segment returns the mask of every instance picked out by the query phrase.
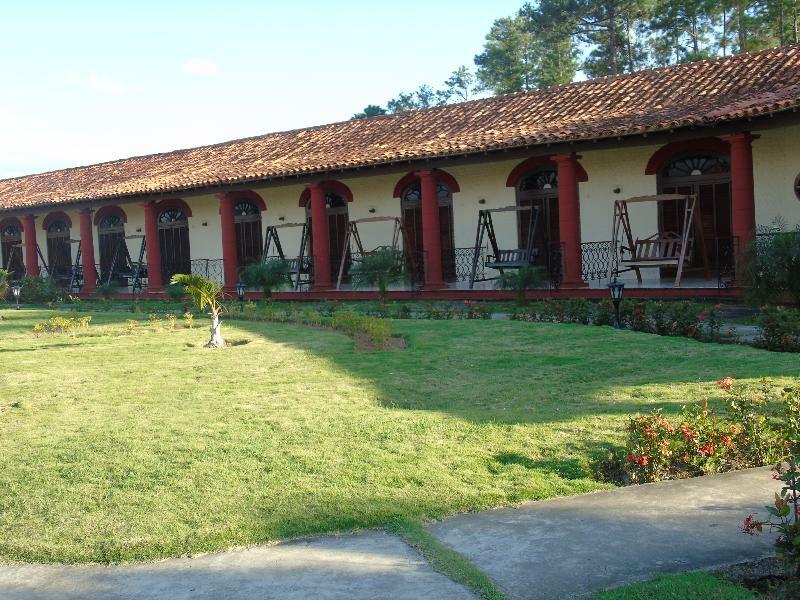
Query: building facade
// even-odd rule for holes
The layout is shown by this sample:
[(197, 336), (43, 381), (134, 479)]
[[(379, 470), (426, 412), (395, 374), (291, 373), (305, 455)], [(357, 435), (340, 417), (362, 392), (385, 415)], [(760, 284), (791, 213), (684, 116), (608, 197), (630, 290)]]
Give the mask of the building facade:
[[(370, 291), (353, 289), (346, 272), (359, 253), (345, 238), (354, 220), (366, 251), (392, 244), (394, 221), (374, 218), (395, 217), (403, 227), (401, 240), (414, 276), (395, 292), (399, 295), (493, 297), (494, 269), (487, 266), (490, 244), (476, 244), (480, 210), (536, 206), (538, 218), (531, 235), (536, 265), (546, 274), (542, 294), (601, 294), (612, 273), (647, 295), (728, 295), (737, 292), (737, 263), (760, 229), (780, 219), (789, 228), (800, 224), (800, 137), (798, 48), (789, 48), (704, 62), (404, 114), (269, 135), (213, 146), (0, 181), (0, 236), (3, 266), (16, 276), (47, 274), (90, 295), (99, 282), (115, 282), (125, 290), (159, 295), (173, 273), (192, 272), (236, 285), (241, 265), (276, 255), (275, 234), (285, 257), (295, 259), (307, 248), (308, 284), (285, 292), (309, 297), (370, 296)], [(681, 194), (695, 197), (700, 230), (688, 257), (681, 290), (673, 289), (674, 268), (643, 269), (641, 285), (630, 272), (619, 273), (619, 257), (611, 254), (612, 220), (615, 200), (656, 194)], [(680, 230), (685, 204), (652, 201), (632, 206), (629, 218), (637, 239)], [(531, 210), (492, 213), (496, 241), (502, 249), (526, 247), (531, 229)], [(471, 282), (474, 264), (478, 281)]]

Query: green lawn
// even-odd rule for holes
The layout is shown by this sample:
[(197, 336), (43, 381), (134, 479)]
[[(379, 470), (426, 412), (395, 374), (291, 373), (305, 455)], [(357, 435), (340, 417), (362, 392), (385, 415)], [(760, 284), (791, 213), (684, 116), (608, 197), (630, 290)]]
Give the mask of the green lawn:
[(695, 572), (660, 577), (650, 581), (630, 585), (596, 595), (592, 600), (754, 600), (756, 596), (746, 588), (707, 573)]
[(322, 532), (383, 525), (395, 518), (422, 518), (604, 488), (586, 468), (592, 455), (621, 442), (626, 415), (659, 406), (674, 410), (690, 400), (719, 397), (713, 382), (726, 375), (754, 380), (766, 374), (782, 384), (799, 375), (796, 356), (594, 327), (494, 321), (398, 321), (395, 328), (409, 339), (409, 350), (383, 353), (355, 353), (351, 339), (337, 333), (281, 324), (225, 323), (223, 333), (240, 344), (222, 351), (204, 350), (205, 322), (192, 330), (156, 331), (144, 321), (132, 335), (125, 331), (130, 314), (95, 314), (91, 328), (74, 339), (64, 335), (33, 338), (31, 325), (50, 313), (10, 310), (0, 325), (0, 560), (84, 562), (153, 559)]

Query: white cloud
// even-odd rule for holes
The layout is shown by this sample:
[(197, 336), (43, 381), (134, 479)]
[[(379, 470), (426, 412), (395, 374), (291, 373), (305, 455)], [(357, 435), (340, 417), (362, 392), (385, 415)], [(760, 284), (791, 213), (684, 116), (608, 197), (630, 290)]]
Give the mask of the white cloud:
[(59, 80), (67, 85), (82, 88), (87, 88), (93, 91), (108, 94), (120, 94), (128, 91), (127, 86), (120, 82), (108, 77), (94, 73), (86, 74), (74, 71), (70, 71), (60, 74)]
[(93, 73), (88, 76), (87, 81), (90, 88), (96, 91), (104, 93), (119, 94), (126, 91), (126, 87), (121, 83), (107, 77), (100, 76)]
[(214, 63), (206, 59), (194, 58), (184, 62), (181, 67), (183, 72), (189, 74), (207, 77), (216, 75), (218, 71), (218, 66)]

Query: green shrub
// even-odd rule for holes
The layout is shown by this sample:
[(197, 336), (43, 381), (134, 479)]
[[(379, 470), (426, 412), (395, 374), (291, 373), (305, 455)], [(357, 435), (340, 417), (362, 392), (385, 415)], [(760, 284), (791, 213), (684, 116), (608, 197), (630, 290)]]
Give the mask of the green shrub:
[(58, 302), (62, 297), (62, 290), (56, 282), (51, 277), (33, 276), (26, 275), (20, 282), (21, 287), (20, 296), (20, 301), (24, 302), (37, 303)]
[(405, 277), (403, 267), (403, 252), (392, 248), (382, 248), (365, 255), (360, 259), (354, 262), (350, 270), (351, 279), (354, 288), (377, 287), (381, 298), (385, 299), (390, 285), (404, 281)]
[(765, 349), (775, 351), (800, 352), (800, 309), (786, 309), (779, 307), (765, 307), (758, 318), (758, 324), (761, 328), (761, 337), (756, 343)]
[(240, 270), (240, 276), (242, 281), (249, 287), (261, 288), (266, 299), (271, 299), (273, 291), (280, 289), (289, 282), (289, 271), (287, 261), (280, 259), (270, 259), (264, 262), (254, 262), (244, 266)]
[(360, 335), (366, 335), (377, 347), (385, 347), (385, 346), (392, 334), (392, 328), (391, 321), (368, 316), (358, 315), (351, 311), (339, 311), (334, 316), (331, 323), (334, 328), (342, 331), (353, 337)]
[(10, 271), (6, 270), (0, 269), (0, 301), (5, 300), (9, 292), (10, 288)]
[(96, 295), (104, 300), (109, 301), (113, 299), (117, 292), (117, 286), (110, 282), (106, 282), (98, 285), (95, 291), (95, 295)]
[(759, 228), (760, 236), (747, 248), (743, 258), (743, 278), (746, 283), (746, 291), (748, 299), (755, 304), (772, 303), (789, 300), (800, 306), (800, 225), (790, 232), (782, 219), (777, 219), (769, 226)]
[(541, 268), (533, 266), (525, 266), (518, 269), (511, 270), (507, 270), (501, 274), (495, 282), (495, 288), (505, 290), (514, 290), (517, 302), (523, 305), (526, 301), (525, 294), (527, 290), (541, 286), (544, 280)]
[(186, 288), (180, 284), (171, 283), (165, 287), (166, 294), (171, 301), (175, 302), (179, 302), (185, 299), (187, 296)]

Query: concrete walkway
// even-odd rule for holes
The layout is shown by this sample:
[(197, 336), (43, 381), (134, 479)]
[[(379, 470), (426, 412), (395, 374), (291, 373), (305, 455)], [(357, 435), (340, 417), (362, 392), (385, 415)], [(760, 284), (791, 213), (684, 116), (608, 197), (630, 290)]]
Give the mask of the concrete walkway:
[(440, 540), (463, 554), (485, 572), (511, 597), (532, 599), (580, 597), (589, 593), (666, 573), (697, 569), (709, 569), (774, 555), (774, 533), (753, 537), (741, 533), (742, 522), (747, 513), (758, 512), (766, 518), (765, 505), (771, 502), (772, 491), (780, 489), (779, 482), (772, 481), (768, 469), (760, 468), (713, 476), (615, 489), (611, 491), (524, 504), (519, 507), (458, 516), (432, 526), (430, 530)]
[[(667, 572), (722, 566), (772, 555), (772, 534), (754, 538), (739, 533), (744, 515), (763, 509), (776, 485), (765, 468), (716, 476), (625, 488), (581, 496), (526, 503), (518, 507), (457, 516), (429, 527), (435, 536), (473, 561), (513, 598), (568, 598)], [(448, 599), (475, 598), (468, 590), (434, 571), (421, 557), (398, 538), (381, 532), (372, 531), (358, 534), (326, 537), (153, 563), (107, 567), (97, 566), (19, 565), (0, 566), (0, 597), (4, 600), (98, 600), (102, 599), (149, 600), (306, 598), (329, 599), (337, 598)]]
[(41, 565), (0, 566), (0, 599), (7, 600), (240, 600), (285, 599), (291, 600), (368, 599), (414, 600), (419, 599), (461, 600), (475, 598), (468, 590), (436, 572), (415, 552), (398, 538), (381, 532), (373, 531), (355, 535), (334, 536), (206, 555), (191, 559), (171, 559), (160, 562), (110, 567)]

